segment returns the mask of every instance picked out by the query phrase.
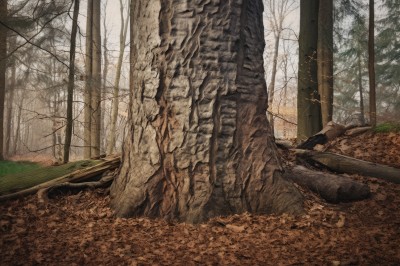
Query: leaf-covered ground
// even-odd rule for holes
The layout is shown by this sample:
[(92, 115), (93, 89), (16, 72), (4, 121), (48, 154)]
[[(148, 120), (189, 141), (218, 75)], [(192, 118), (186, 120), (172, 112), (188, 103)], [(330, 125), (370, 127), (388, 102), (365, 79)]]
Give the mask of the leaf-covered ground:
[(309, 192), (305, 192), (307, 214), (297, 217), (242, 214), (224, 218), (216, 218), (204, 224), (196, 225), (177, 223), (170, 223), (160, 220), (150, 220), (145, 218), (127, 219), (114, 218), (109, 207), (109, 197), (105, 190), (85, 191), (75, 195), (68, 195), (40, 204), (34, 195), (22, 200), (0, 203), (0, 265), (205, 265), (400, 265), (400, 185), (391, 184), (376, 179), (357, 176), (351, 177), (369, 184), (373, 195), (370, 199), (359, 202), (334, 205), (325, 203)]

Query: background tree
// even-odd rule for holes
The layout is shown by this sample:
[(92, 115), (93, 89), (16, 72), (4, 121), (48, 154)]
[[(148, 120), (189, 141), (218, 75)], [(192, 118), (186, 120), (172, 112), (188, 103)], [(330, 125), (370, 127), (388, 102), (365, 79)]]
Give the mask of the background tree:
[(140, 1), (131, 1), (131, 89), (130, 126), (126, 139), (121, 170), (111, 189), (112, 206), (118, 216), (148, 215), (191, 222), (199, 222), (214, 216), (250, 211), (255, 213), (286, 212), (298, 213), (302, 210), (301, 196), (291, 183), (282, 178), (280, 164), (266, 116), (267, 91), (265, 83), (262, 57), (264, 45), (262, 15), (263, 8), (262, 1), (243, 1), (239, 9), (235, 2), (195, 2), (187, 0), (176, 3), (172, 1)]
[(332, 121), (333, 109), (333, 0), (319, 0), (318, 23), (318, 43), (317, 43), (318, 89), (321, 100), (321, 106), (322, 124), (325, 125), (330, 121)]
[(71, 36), (70, 56), (69, 71), (68, 81), (67, 100), (67, 109), (66, 128), (64, 148), (64, 163), (68, 162), (69, 160), (70, 149), (72, 137), (73, 119), (73, 99), (75, 80), (75, 63), (76, 37), (78, 25), (78, 19), (80, 0), (74, 0), (74, 6), (72, 27)]
[(100, 155), (100, 143), (101, 121), (101, 38), (100, 23), (101, 19), (100, 16), (101, 8), (99, 0), (88, 0), (87, 17), (87, 24), (86, 29), (87, 33), (86, 40), (86, 78), (85, 101), (85, 130), (84, 135), (85, 143), (84, 158), (97, 157)]
[(107, 151), (107, 154), (112, 154), (114, 150), (116, 139), (116, 127), (118, 115), (119, 105), (119, 86), (121, 75), (122, 66), (124, 55), (126, 44), (127, 32), (129, 21), (129, 4), (127, 9), (128, 11), (126, 17), (126, 22), (124, 16), (124, 6), (122, 0), (120, 0), (120, 11), (121, 21), (120, 36), (120, 40), (119, 44), (120, 48), (119, 53), (115, 78), (113, 89), (113, 93), (112, 98), (113, 99), (112, 104), (111, 123), (109, 139)]
[(6, 77), (7, 55), (7, 33), (8, 29), (6, 28), (4, 24), (7, 24), (7, 1), (4, 0), (0, 2), (0, 22), (1, 20), (0, 27), (0, 160), (4, 160), (4, 111), (5, 103), (6, 81)]
[(272, 30), (274, 38), (274, 47), (272, 63), (271, 78), (268, 88), (268, 107), (270, 108), (269, 119), (270, 124), (273, 132), (274, 132), (274, 117), (272, 113), (272, 108), (274, 99), (276, 78), (278, 65), (278, 59), (280, 43), (282, 34), (284, 22), (288, 15), (293, 11), (295, 2), (291, 0), (283, 0), (279, 1), (273, 0), (264, 0), (264, 6), (266, 9), (265, 11), (267, 14), (268, 21)]
[(298, 89), (298, 96), (297, 100), (298, 118), (297, 141), (299, 142), (306, 139), (319, 131), (322, 127), (320, 97), (318, 92), (317, 73), (317, 51), (318, 29), (318, 18), (319, 0), (300, 0), (300, 24), (299, 47)]
[(369, 61), (368, 59), (369, 81), (369, 104), (370, 122), (372, 126), (376, 126), (376, 92), (375, 85), (376, 87), (375, 74), (375, 41), (374, 43), (375, 38), (374, 34), (375, 30), (374, 15), (374, 0), (369, 0), (369, 24), (368, 47), (368, 55)]

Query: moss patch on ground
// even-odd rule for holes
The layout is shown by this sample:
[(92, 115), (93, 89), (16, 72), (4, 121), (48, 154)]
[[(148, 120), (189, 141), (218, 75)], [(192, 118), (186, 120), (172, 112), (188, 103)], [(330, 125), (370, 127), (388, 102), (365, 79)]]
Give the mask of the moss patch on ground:
[[(84, 160), (80, 161), (74, 162), (57, 166), (41, 167), (37, 164), (24, 162), (19, 164), (20, 168), (16, 166), (8, 167), (14, 170), (9, 173), (0, 176), (0, 195), (7, 194), (31, 187), (51, 180), (68, 174), (78, 170), (93, 166), (101, 162), (102, 161), (96, 160)], [(17, 162), (13, 162), (11, 163), (17, 164)], [(0, 169), (2, 169), (2, 165), (0, 165)], [(19, 169), (21, 171), (15, 170), (15, 169)], [(28, 166), (31, 166), (30, 170)], [(29, 165), (34, 164), (35, 166)]]
[(374, 129), (374, 131), (377, 133), (385, 133), (396, 132), (400, 132), (400, 125), (399, 123), (391, 122), (386, 122), (379, 125), (377, 125)]

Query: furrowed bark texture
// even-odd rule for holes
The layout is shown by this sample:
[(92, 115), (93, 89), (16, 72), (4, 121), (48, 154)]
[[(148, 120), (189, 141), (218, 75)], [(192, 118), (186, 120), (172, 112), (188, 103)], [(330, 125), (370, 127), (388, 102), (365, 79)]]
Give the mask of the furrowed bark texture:
[(265, 85), (262, 54), (264, 46), (262, 18), (262, 1), (211, 1), (153, 0), (149, 1), (132, 1), (131, 12), (131, 85), (130, 133), (125, 141), (121, 171), (111, 187), (112, 206), (118, 216), (133, 216), (144, 215), (188, 222), (200, 222), (217, 215), (225, 215), (247, 211), (257, 213), (284, 212), (298, 213), (302, 211), (302, 197), (292, 184), (281, 176), (281, 168), (266, 116), (267, 91)]

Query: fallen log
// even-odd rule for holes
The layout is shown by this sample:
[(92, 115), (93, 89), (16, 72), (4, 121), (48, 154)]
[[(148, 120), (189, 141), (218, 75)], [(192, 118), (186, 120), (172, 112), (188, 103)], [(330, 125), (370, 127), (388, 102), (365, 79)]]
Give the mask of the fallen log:
[(307, 188), (316, 193), (322, 198), (331, 203), (347, 202), (365, 199), (370, 196), (370, 191), (367, 185), (357, 182), (349, 178), (328, 173), (310, 170), (302, 166), (296, 166), (285, 172), (285, 176), (301, 186)]
[(373, 177), (383, 179), (389, 182), (400, 184), (400, 169), (388, 166), (361, 160), (346, 156), (328, 152), (323, 152), (304, 150), (299, 150), (295, 150), (296, 155), (304, 159), (309, 162), (319, 164), (331, 170), (339, 173), (358, 174), (365, 176)]
[(109, 170), (113, 170), (119, 167), (120, 163), (120, 157), (116, 157), (114, 158), (106, 159), (102, 162), (94, 166), (84, 169), (76, 171), (71, 173), (49, 181), (40, 184), (30, 188), (26, 189), (13, 193), (0, 196), (0, 202), (2, 201), (14, 199), (25, 196), (37, 193), (41, 189), (42, 189), (54, 186), (58, 184), (69, 182), (70, 183), (76, 183), (80, 182), (85, 181), (93, 177), (98, 176), (105, 172)]
[(66, 182), (57, 184), (52, 186), (41, 189), (37, 192), (38, 201), (42, 203), (47, 202), (51, 198), (58, 192), (62, 191), (81, 190), (89, 188), (91, 189), (107, 187), (111, 184), (114, 179), (115, 175), (115, 170), (113, 171), (104, 172), (102, 178), (98, 181), (85, 182), (77, 183)]

